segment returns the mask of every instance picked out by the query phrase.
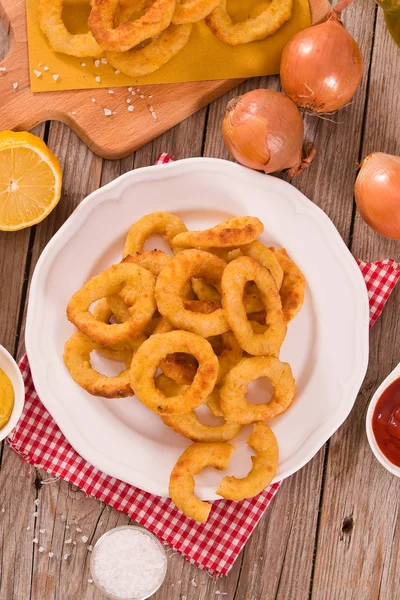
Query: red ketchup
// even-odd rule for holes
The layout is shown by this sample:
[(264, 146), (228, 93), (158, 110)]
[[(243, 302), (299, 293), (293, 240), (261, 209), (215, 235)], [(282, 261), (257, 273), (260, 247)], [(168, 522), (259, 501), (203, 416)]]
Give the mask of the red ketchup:
[(400, 378), (397, 378), (382, 394), (376, 404), (372, 419), (372, 428), (377, 444), (382, 452), (388, 459), (393, 464), (400, 467)]

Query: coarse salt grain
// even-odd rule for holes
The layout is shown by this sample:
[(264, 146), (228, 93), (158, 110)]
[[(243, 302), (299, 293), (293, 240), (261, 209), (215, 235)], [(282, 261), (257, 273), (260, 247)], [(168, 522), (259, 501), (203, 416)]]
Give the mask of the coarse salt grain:
[(100, 60), (95, 60), (94, 63), (96, 68), (98, 68), (100, 64)]
[(35, 499), (34, 504), (36, 506), (38, 506), (40, 502), (40, 500), (39, 499)]
[(72, 543), (72, 539), (71, 538), (64, 541), (66, 542), (63, 542), (67, 545)]
[(47, 529), (41, 529), (40, 528), (39, 533), (44, 534), (46, 530)]
[(103, 539), (96, 548), (93, 560), (93, 575), (101, 586), (109, 593), (120, 598), (144, 597), (152, 593), (161, 582), (165, 571), (165, 557), (160, 550), (156, 541), (146, 534), (136, 529), (124, 529), (114, 531)]
[(102, 64), (108, 64), (108, 62), (106, 58), (102, 58), (101, 61)]
[(6, 72), (6, 67), (0, 67), (0, 72)]
[(104, 115), (107, 116), (111, 116), (113, 113), (113, 111), (107, 108), (104, 108), (103, 111), (104, 111)]
[(128, 87), (128, 92), (132, 92), (132, 87)]
[(78, 527), (76, 528), (76, 532), (81, 533), (82, 533), (82, 529)]
[(81, 66), (84, 67), (86, 67), (86, 63), (82, 62), (81, 61)]
[(54, 552), (49, 552), (48, 555), (51, 559), (52, 558), (54, 557)]
[(88, 540), (88, 536), (85, 536), (85, 535), (81, 537), (81, 541), (84, 543), (86, 543)]
[(130, 112), (134, 111), (134, 107), (133, 105), (129, 105), (127, 108), (129, 112), (130, 110)]
[(53, 77), (54, 81), (59, 81), (57, 80), (61, 77), (60, 76), (59, 74), (53, 74)]
[(36, 69), (33, 70), (37, 78), (40, 78), (42, 76), (42, 72)]
[(101, 81), (101, 80), (100, 76), (96, 76), (95, 78), (96, 82), (100, 83)]
[(45, 72), (49, 71), (49, 67), (46, 65), (43, 66), (44, 71), (47, 71)]
[(38, 514), (38, 512), (34, 512), (33, 515), (33, 517), (38, 517), (39, 512)]
[(36, 544), (38, 543), (38, 539), (36, 538), (35, 538), (31, 541)]
[(87, 582), (91, 584), (93, 583), (93, 579), (88, 579)]
[(39, 552), (42, 553), (43, 553), (44, 549), (43, 545), (42, 547), (41, 545), (38, 549)]
[(117, 70), (114, 71), (115, 75), (121, 74), (120, 73), (121, 71), (117, 69)]
[(126, 99), (126, 101), (129, 105), (131, 103), (131, 99), (127, 98), (129, 99)]
[(17, 89), (19, 85), (18, 82), (14, 82), (12, 85), (12, 86), (14, 89), (15, 90)]

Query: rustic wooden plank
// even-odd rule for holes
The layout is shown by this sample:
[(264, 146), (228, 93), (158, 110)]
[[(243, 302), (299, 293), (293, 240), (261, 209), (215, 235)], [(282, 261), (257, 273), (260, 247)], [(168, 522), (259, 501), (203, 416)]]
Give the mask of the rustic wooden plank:
[[(365, 414), (372, 395), (380, 383), (400, 360), (400, 328), (398, 308), (400, 301), (400, 286), (397, 287), (371, 332), (370, 366), (354, 409), (343, 427), (333, 436), (328, 459), (315, 571), (313, 598), (352, 599), (368, 599), (393, 600), (400, 584), (398, 565), (400, 543), (398, 509), (400, 481), (389, 473), (377, 462), (369, 448), (365, 431)], [(378, 10), (367, 111), (361, 155), (365, 156), (372, 151), (382, 151), (400, 155), (400, 125), (397, 118), (400, 108), (400, 99), (396, 92), (400, 85), (400, 74), (397, 67), (400, 53), (386, 31), (382, 12)], [(374, 233), (356, 214), (352, 248), (354, 255), (367, 260), (391, 257), (400, 259), (399, 244)]]

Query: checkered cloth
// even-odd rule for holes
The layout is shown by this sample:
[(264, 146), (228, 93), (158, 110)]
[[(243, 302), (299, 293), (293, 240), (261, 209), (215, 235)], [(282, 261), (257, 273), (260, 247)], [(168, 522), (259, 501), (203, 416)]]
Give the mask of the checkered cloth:
[[(280, 484), (273, 484), (256, 497), (242, 502), (219, 500), (214, 502), (208, 522), (203, 525), (190, 520), (177, 509), (169, 499), (158, 497), (104, 474), (86, 461), (73, 449), (39, 399), (34, 388), (26, 355), (20, 360), (20, 368), (24, 378), (26, 393), (25, 406), (21, 419), (9, 438), (10, 446), (27, 462), (46, 471), (57, 478), (63, 479), (114, 508), (128, 514), (132, 519), (150, 530), (169, 546), (181, 554), (190, 562), (216, 575), (226, 575), (270, 503)], [(391, 260), (372, 263), (358, 263), (366, 281), (370, 300), (371, 326), (379, 315), (395, 284), (400, 275), (400, 265)], [(170, 162), (168, 155), (161, 155), (157, 163)]]

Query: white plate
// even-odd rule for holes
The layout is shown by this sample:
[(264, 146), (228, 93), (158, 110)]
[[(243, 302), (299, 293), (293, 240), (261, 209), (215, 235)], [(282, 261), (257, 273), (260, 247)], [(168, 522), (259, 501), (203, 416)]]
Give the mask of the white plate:
[[(163, 425), (157, 416), (135, 399), (107, 400), (91, 396), (74, 383), (63, 364), (63, 345), (75, 329), (65, 317), (65, 308), (71, 295), (96, 273), (120, 259), (124, 239), (131, 223), (147, 213), (164, 210), (178, 214), (189, 228), (197, 229), (211, 226), (233, 215), (255, 215), (265, 223), (265, 232), (261, 238), (265, 243), (285, 247), (304, 272), (308, 284), (303, 310), (289, 325), (287, 337), (282, 347), (281, 358), (291, 364), (297, 384), (296, 398), (289, 410), (270, 422), (279, 442), (280, 458), (276, 481), (285, 478), (305, 465), (342, 423), (350, 412), (365, 374), (368, 358), (368, 330), (369, 314), (366, 288), (358, 267), (331, 221), (322, 211), (293, 187), (279, 179), (251, 171), (230, 162), (215, 159), (197, 158), (131, 171), (92, 194), (82, 202), (45, 248), (38, 262), (31, 284), (26, 331), (26, 346), (37, 392), (69, 441), (82, 456), (104, 472), (158, 495), (167, 496), (170, 471), (188, 441)], [(234, 443), (237, 447), (229, 469), (232, 474), (243, 477), (250, 467), (250, 452), (245, 443), (251, 429), (245, 427)], [(198, 495), (204, 499), (216, 499), (215, 491), (222, 474), (208, 468), (196, 479)], [(266, 389), (262, 379), (251, 396), (261, 402), (260, 388)]]

